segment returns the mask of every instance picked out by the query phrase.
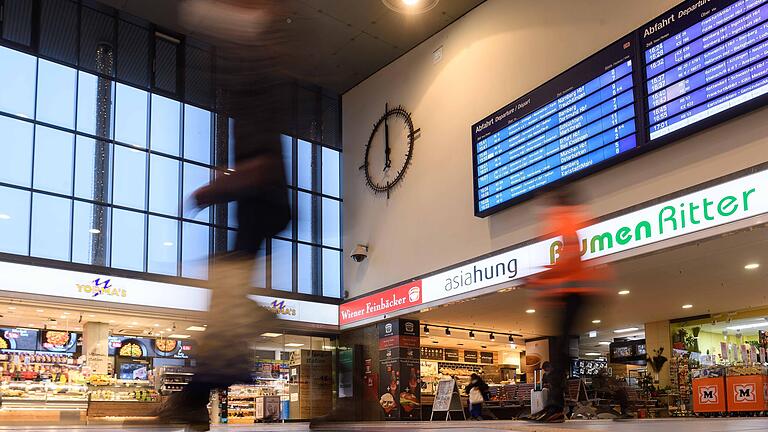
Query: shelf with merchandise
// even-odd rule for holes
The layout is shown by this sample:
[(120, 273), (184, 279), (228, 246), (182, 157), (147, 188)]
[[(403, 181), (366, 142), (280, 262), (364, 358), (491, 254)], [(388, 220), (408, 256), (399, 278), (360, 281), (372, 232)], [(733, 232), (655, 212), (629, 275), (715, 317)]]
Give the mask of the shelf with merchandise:
[(31, 402), (40, 401), (86, 401), (88, 389), (87, 386), (80, 384), (67, 384), (50, 382), (28, 381), (12, 381), (0, 383), (0, 394), (4, 401), (27, 401)]

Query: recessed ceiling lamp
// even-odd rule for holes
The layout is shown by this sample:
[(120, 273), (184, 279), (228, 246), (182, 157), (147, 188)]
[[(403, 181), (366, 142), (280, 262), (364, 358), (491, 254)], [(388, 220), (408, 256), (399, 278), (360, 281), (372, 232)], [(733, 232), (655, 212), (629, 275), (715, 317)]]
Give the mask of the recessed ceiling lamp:
[(263, 333), (260, 335), (266, 337), (270, 337), (272, 338), (282, 336), (282, 333), (278, 333), (266, 332), (267, 333)]
[(201, 332), (206, 331), (206, 328), (201, 326), (190, 326), (185, 329), (188, 331), (196, 331)]
[(591, 323), (596, 324), (600, 324), (601, 322), (601, 320), (597, 319), (591, 321), (593, 322)]
[(536, 312), (536, 310), (534, 309), (527, 309), (525, 312), (528, 314), (532, 314)]
[(630, 291), (628, 290), (622, 290), (617, 293), (620, 295), (626, 295), (630, 294)]
[(693, 305), (691, 304), (686, 304), (681, 307), (684, 309), (689, 309), (693, 307)]
[(603, 354), (596, 352), (588, 352), (584, 354), (587, 356), (600, 356)]
[(396, 12), (406, 14), (420, 14), (428, 11), (434, 8), (439, 2), (439, 0), (382, 0), (383, 4), (387, 6), (390, 9)]
[(287, 347), (299, 347), (304, 346), (304, 344), (298, 343), (288, 343), (284, 345)]
[(760, 264), (756, 263), (750, 263), (744, 266), (744, 268), (748, 270), (752, 270), (756, 269), (760, 267)]
[(626, 328), (614, 330), (614, 333), (620, 334), (621, 333), (626, 333), (636, 331), (640, 329), (637, 327), (628, 327), (630, 328)]
[(429, 334), (429, 329), (427, 325), (425, 324), (423, 329), (423, 333), (428, 336)]

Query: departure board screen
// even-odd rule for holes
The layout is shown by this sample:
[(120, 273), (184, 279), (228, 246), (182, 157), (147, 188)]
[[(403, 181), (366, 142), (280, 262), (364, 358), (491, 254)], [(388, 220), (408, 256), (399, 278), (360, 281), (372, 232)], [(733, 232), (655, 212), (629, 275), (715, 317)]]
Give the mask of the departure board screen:
[(634, 34), (621, 39), (472, 126), (475, 190), (475, 215), (485, 216), (529, 197), (534, 193), (606, 166), (621, 154), (637, 147), (636, 101), (640, 98), (633, 66), (637, 64)]
[(651, 142), (673, 140), (749, 110), (764, 102), (768, 87), (768, 0), (702, 0), (682, 3), (640, 29), (647, 108), (646, 118), (649, 129), (648, 136)]

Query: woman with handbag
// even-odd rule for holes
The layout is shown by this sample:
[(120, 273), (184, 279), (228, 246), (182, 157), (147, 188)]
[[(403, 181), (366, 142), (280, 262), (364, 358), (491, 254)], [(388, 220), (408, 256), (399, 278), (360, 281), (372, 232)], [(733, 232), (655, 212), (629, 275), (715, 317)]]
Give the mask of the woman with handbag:
[(475, 373), (472, 373), (470, 382), (465, 389), (465, 393), (469, 395), (469, 404), (470, 420), (483, 420), (481, 413), (483, 403), (486, 399), (486, 395), (488, 394), (489, 387), (479, 375)]

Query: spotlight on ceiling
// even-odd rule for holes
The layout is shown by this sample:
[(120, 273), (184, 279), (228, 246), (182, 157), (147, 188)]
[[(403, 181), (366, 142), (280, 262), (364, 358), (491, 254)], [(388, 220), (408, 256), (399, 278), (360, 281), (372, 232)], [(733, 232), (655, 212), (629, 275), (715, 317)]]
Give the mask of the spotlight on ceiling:
[(429, 335), (429, 329), (427, 325), (425, 323), (423, 330), (423, 332), (425, 335)]
[(446, 336), (451, 336), (451, 333), (450, 328), (446, 328), (445, 331)]
[(390, 9), (396, 12), (411, 15), (424, 13), (434, 8), (439, 2), (439, 0), (382, 0), (383, 4), (387, 6)]
[(469, 338), (473, 340), (475, 339), (475, 335), (473, 331), (470, 331), (469, 334)]

